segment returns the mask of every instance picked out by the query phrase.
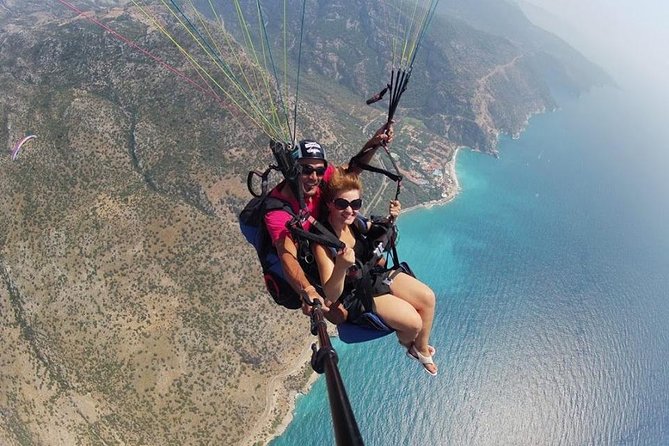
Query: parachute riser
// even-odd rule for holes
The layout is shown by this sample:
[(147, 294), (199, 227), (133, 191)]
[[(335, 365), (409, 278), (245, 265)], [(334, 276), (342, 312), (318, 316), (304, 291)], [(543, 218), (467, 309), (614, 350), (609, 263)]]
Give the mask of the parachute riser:
[(406, 91), (411, 74), (412, 68), (407, 69), (409, 70), (393, 70), (391, 73), (390, 90), (390, 94), (388, 112), (388, 122), (391, 122), (393, 119), (402, 94)]
[(403, 179), (403, 175), (400, 172), (399, 168), (396, 163), (385, 141), (382, 145), (383, 148), (391, 162), (396, 173), (397, 180), (395, 180), (396, 184), (396, 191), (395, 195), (394, 200), (398, 200), (401, 190), (401, 184)]
[(301, 210), (305, 210), (306, 206), (302, 189), (298, 184), (299, 170), (298, 164), (291, 154), (291, 150), (293, 146), (288, 143), (279, 142), (272, 140), (270, 142), (270, 148), (277, 163), (278, 168), (281, 172), (292, 191), (294, 195), (297, 199)]
[[(387, 120), (387, 127), (392, 123), (402, 94), (406, 91), (409, 80), (411, 76), (412, 68), (411, 66), (407, 69), (396, 69), (391, 70), (391, 75), (390, 82), (378, 93), (366, 101), (367, 105), (371, 105), (383, 99), (384, 95), (390, 91)], [(384, 174), (396, 182), (396, 187), (395, 200), (397, 200), (401, 191), (401, 182), (403, 178), (397, 165), (388, 147), (387, 143), (384, 142), (382, 145), (397, 175), (389, 175), (389, 172), (369, 166), (365, 170), (373, 171)]]
[[(270, 148), (277, 164), (270, 164), (268, 168), (262, 172), (255, 170), (249, 172), (247, 176), (247, 187), (250, 193), (255, 197), (267, 195), (269, 188), (269, 176), (272, 171), (279, 171), (286, 180), (290, 183), (296, 183), (298, 172), (296, 163), (290, 154), (290, 150), (287, 149), (289, 143), (284, 143), (270, 140)], [(261, 182), (260, 193), (256, 192), (253, 186), (254, 177), (258, 177)]]

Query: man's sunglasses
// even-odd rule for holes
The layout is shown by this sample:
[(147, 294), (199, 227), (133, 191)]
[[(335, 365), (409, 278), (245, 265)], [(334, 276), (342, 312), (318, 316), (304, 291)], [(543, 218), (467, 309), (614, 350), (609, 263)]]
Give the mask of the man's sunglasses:
[(301, 173), (306, 176), (308, 176), (315, 172), (317, 176), (323, 176), (326, 170), (325, 166), (314, 167), (310, 165), (306, 164), (305, 165), (301, 165)]
[(362, 206), (362, 199), (360, 198), (349, 201), (345, 199), (341, 198), (336, 198), (333, 202), (335, 208), (339, 210), (344, 210), (350, 206), (352, 210), (359, 210)]

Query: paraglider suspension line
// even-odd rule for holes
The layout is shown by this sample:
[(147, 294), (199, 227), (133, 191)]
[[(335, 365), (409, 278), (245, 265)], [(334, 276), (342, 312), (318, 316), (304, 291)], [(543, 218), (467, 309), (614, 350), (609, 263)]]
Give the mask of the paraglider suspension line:
[(297, 117), (298, 105), (299, 91), (300, 81), (301, 65), (302, 51), (303, 35), (305, 19), (305, 10), (306, 0), (304, 0), (302, 6), (302, 11), (300, 31), (300, 35), (298, 55), (297, 68), (296, 90), (294, 107), (293, 124), (292, 140), (293, 144), (295, 144), (297, 136), (296, 130), (297, 126)]

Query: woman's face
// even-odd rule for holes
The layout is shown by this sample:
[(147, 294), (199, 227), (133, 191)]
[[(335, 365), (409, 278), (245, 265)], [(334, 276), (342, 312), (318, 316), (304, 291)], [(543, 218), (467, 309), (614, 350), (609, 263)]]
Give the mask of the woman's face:
[(345, 224), (352, 224), (362, 204), (361, 194), (359, 190), (355, 189), (338, 193), (333, 200), (328, 203), (328, 209), (330, 218), (332, 223)]

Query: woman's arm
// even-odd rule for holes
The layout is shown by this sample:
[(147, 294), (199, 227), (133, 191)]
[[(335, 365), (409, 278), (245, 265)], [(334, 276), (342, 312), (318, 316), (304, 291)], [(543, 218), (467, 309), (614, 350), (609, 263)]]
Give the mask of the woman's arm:
[(344, 248), (343, 253), (338, 253), (334, 260), (328, 255), (328, 251), (322, 246), (317, 244), (313, 246), (313, 253), (318, 268), (322, 286), (325, 297), (326, 305), (329, 305), (340, 297), (344, 289), (344, 284), (348, 267), (355, 262), (355, 255), (352, 249)]

